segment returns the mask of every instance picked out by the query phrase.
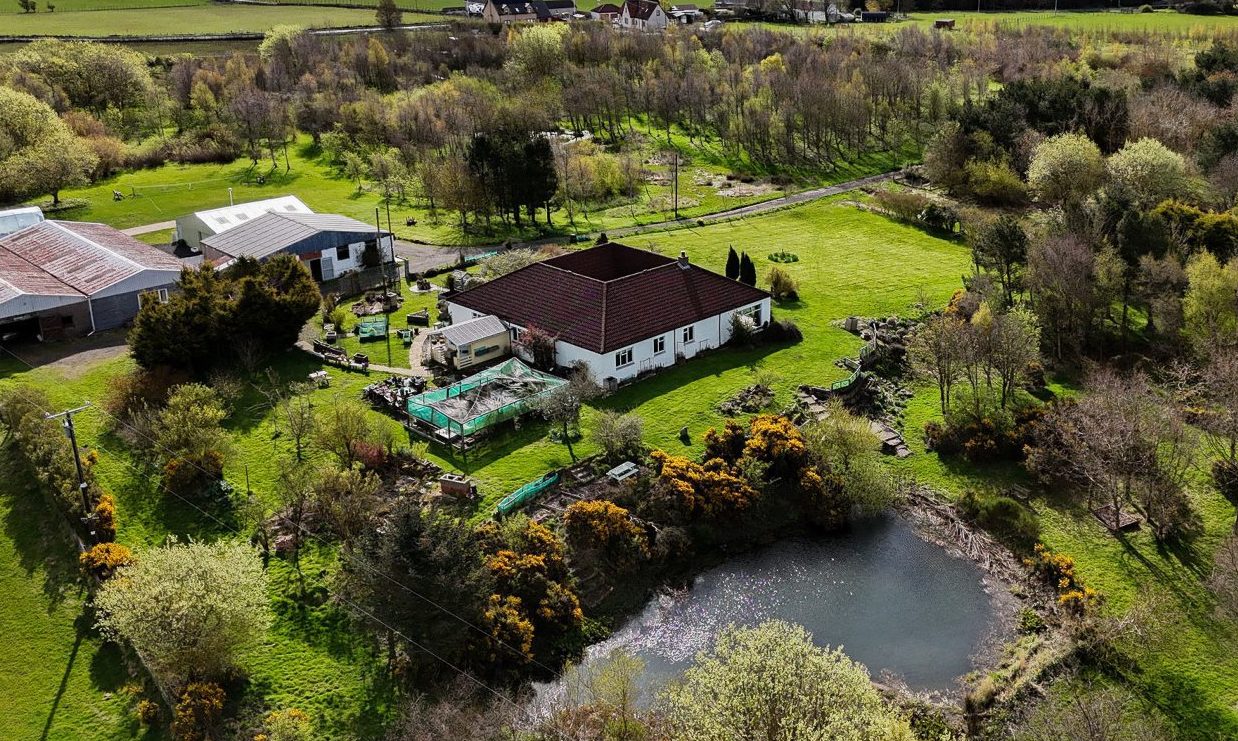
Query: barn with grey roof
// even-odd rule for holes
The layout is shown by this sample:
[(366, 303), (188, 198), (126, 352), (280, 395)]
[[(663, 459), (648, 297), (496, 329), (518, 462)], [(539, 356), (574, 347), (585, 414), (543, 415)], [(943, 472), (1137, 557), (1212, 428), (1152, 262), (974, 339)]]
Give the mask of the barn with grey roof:
[(135, 316), (145, 295), (165, 299), (179, 277), (181, 265), (174, 257), (103, 224), (79, 222), (44, 221), (0, 237), (0, 340), (33, 339), (55, 339), (123, 326)]
[(204, 256), (220, 268), (238, 258), (249, 257), (261, 261), (280, 253), (292, 254), (304, 262), (316, 281), (330, 280), (363, 267), (367, 250), (373, 250), (374, 264), (392, 260), (392, 235), (386, 231), (347, 216), (331, 214), (267, 212), (224, 232), (203, 238), (201, 244)]

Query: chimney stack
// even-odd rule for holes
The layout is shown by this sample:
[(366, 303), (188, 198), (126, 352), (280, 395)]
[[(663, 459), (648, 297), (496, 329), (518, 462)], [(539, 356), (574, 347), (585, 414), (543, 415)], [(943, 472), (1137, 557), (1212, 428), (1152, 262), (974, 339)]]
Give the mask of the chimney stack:
[(689, 260), (686, 251), (681, 250), (678, 260), (679, 267), (682, 269), (687, 269), (689, 266)]

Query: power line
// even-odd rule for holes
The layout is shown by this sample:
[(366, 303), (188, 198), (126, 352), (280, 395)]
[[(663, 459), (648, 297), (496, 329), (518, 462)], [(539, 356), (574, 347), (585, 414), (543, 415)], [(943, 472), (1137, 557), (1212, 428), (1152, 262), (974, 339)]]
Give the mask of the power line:
[[(364, 562), (354, 558), (350, 562), (406, 591), (488, 639), (517, 655), (523, 653), (520, 649), (504, 641), (466, 618), (447, 608), (385, 572), (373, 568)], [(95, 407), (98, 411), (136, 435), (146, 440), (166, 454), (172, 453), (150, 435), (100, 407)], [(238, 529), (231, 527), (192, 502), (166, 487), (161, 485), (163, 489), (190, 505), (236, 535), (245, 537)], [(303, 537), (323, 545), (330, 545), (327, 541), (298, 523), (297, 529)], [(563, 673), (530, 656), (529, 661), (561, 681)], [(94, 447), (104, 451), (138, 474), (145, 473), (128, 461), (96, 443)], [(32, 370), (36, 367), (9, 349), (0, 346), (7, 353)], [(187, 463), (205, 475), (213, 475), (191, 459)], [(384, 626), (408, 640), (406, 636), (379, 621)], [(592, 688), (587, 688), (588, 693), (593, 694)]]
[[(435, 659), (501, 700), (528, 714), (529, 708), (522, 708), (502, 692), (483, 682), (475, 676), (457, 666), (431, 649), (425, 644), (411, 638), (401, 631), (341, 594), (335, 596), (356, 611)], [(239, 537), (245, 537), (242, 532), (187, 498), (162, 483), (160, 489), (172, 495), (214, 522), (223, 530)], [(102, 451), (140, 476), (145, 473), (132, 463), (100, 444), (95, 443), (91, 446)], [(41, 407), (37, 400), (23, 395), (24, 400), (37, 407)], [(44, 410), (47, 419), (53, 416), (50, 410)], [(80, 411), (90, 405), (87, 405), (73, 411)], [(8, 354), (18, 357), (7, 349)]]

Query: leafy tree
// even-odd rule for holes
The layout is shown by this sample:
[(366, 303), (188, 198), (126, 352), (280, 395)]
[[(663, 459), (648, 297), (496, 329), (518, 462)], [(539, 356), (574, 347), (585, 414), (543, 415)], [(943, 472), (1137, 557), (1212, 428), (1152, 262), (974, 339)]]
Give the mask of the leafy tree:
[(1013, 304), (1015, 290), (1019, 289), (1022, 269), (1026, 264), (1029, 239), (1018, 218), (1011, 215), (1002, 215), (993, 221), (984, 225), (974, 239), (972, 245), (973, 255), (977, 264), (995, 274), (1001, 284), (1006, 305)]
[(264, 717), (263, 725), (267, 741), (314, 741), (316, 736), (312, 722), (306, 713), (296, 708), (290, 708), (270, 712)]
[(1107, 165), (1111, 186), (1127, 192), (1138, 207), (1149, 208), (1167, 199), (1182, 197), (1189, 193), (1191, 185), (1187, 176), (1186, 163), (1181, 155), (1169, 149), (1155, 139), (1145, 138), (1138, 141), (1129, 143), (1109, 158)]
[(313, 485), (313, 510), (327, 527), (346, 544), (351, 542), (374, 523), (381, 503), (380, 492), (381, 482), (373, 472), (363, 471), (356, 467), (345, 469), (327, 467), (320, 471)]
[(120, 45), (83, 41), (40, 40), (25, 46), (12, 56), (11, 61), (32, 92), (41, 87), (49, 92), (44, 98), (63, 110), (70, 107), (90, 111), (101, 118), (109, 109), (120, 111), (145, 109), (150, 103), (155, 87), (150, 69), (141, 53)]
[(157, 415), (153, 428), (157, 453), (166, 458), (198, 458), (211, 451), (222, 451), (228, 447), (228, 436), (221, 424), (229, 416), (217, 393), (211, 388), (201, 383), (187, 383), (177, 386), (172, 390), (164, 407)]
[(602, 410), (595, 421), (592, 433), (592, 439), (602, 449), (605, 461), (616, 462), (629, 457), (639, 455), (643, 446), (643, 420), (634, 413), (622, 414), (612, 410)]
[(1183, 334), (1201, 351), (1207, 351), (1213, 348), (1231, 348), (1238, 344), (1238, 258), (1231, 259), (1224, 267), (1211, 253), (1205, 252), (1192, 259), (1185, 268), (1189, 284), (1183, 302), (1184, 320)]
[(0, 201), (15, 201), (48, 193), (52, 193), (54, 205), (59, 203), (59, 191), (68, 186), (84, 184), (99, 160), (85, 141), (75, 136), (49, 106), (30, 95), (5, 87), (0, 87), (0, 109), (6, 112), (0, 119)]
[(1028, 184), (1041, 200), (1053, 204), (1080, 201), (1100, 187), (1105, 177), (1105, 163), (1098, 147), (1083, 134), (1067, 133), (1048, 138), (1036, 147), (1028, 172)]
[(152, 672), (164, 682), (175, 684), (189, 677), (220, 677), (235, 666), (241, 652), (259, 639), (269, 624), (267, 584), (260, 560), (251, 548), (239, 542), (193, 543), (171, 543), (144, 551), (136, 563), (120, 570), (114, 578), (106, 582), (96, 597), (99, 627), (112, 639), (127, 641), (139, 652)]
[(755, 287), (757, 280), (755, 265), (745, 251), (741, 256), (740, 263), (740, 267), (738, 281)]
[(376, 21), (378, 25), (388, 30), (394, 30), (403, 24), (402, 12), (393, 0), (379, 0), (376, 12)]
[(740, 259), (733, 246), (729, 246), (725, 270), (725, 277), (734, 280), (738, 280), (740, 273)]
[(514, 344), (517, 351), (524, 355), (536, 367), (544, 370), (554, 367), (556, 360), (556, 337), (536, 326), (531, 324), (521, 332)]
[(1027, 370), (1032, 363), (1039, 360), (1040, 328), (1034, 314), (1022, 308), (1016, 308), (996, 317), (989, 344), (990, 360), (994, 373), (1000, 380), (1000, 404), (1003, 409), (1007, 406), (1020, 382), (1024, 380)]
[(242, 258), (231, 268), (229, 277), (233, 282), (230, 291), (234, 297), (231, 313), (224, 330), (229, 336), (254, 339), (264, 348), (281, 349), (294, 344), (303, 326), (316, 312), (321, 303), (321, 294), (316, 283), (302, 262), (294, 255), (281, 252), (261, 263), (248, 258)]
[(334, 455), (342, 467), (350, 467), (357, 462), (359, 445), (372, 442), (375, 436), (367, 408), (358, 400), (338, 395), (319, 408), (315, 418), (313, 440), (319, 449)]
[(572, 460), (576, 461), (569, 428), (578, 422), (581, 408), (584, 404), (600, 395), (603, 391), (587, 366), (579, 365), (571, 370), (567, 383), (556, 388), (537, 400), (536, 409), (549, 421), (560, 426), (563, 440), (567, 447)]
[(885, 702), (873, 686), (864, 667), (848, 658), (840, 649), (817, 648), (804, 628), (774, 620), (752, 628), (729, 627), (718, 636), (714, 649), (701, 655), (684, 674), (682, 683), (671, 686), (662, 699), (669, 739), (733, 738), (757, 738), (784, 741), (801, 738), (808, 728), (815, 737), (847, 741), (882, 739), (889, 741), (910, 741), (915, 737), (904, 719)]
[(479, 635), (469, 624), (480, 627), (494, 589), (494, 579), (484, 563), (479, 535), (467, 523), (424, 508), (411, 498), (399, 499), (383, 528), (365, 530), (342, 562), (344, 595), (359, 606), (358, 617), (385, 636), (392, 661), (401, 645), (419, 667), (437, 668), (437, 662), (405, 639), (427, 646), (448, 661), (460, 662), (472, 656)]
[(887, 508), (897, 498), (897, 486), (881, 458), (880, 443), (868, 420), (852, 414), (839, 401), (832, 401), (829, 407), (829, 414), (803, 428), (803, 435), (810, 458), (818, 470), (827, 472), (839, 486), (847, 509), (857, 508), (865, 514), (872, 514)]

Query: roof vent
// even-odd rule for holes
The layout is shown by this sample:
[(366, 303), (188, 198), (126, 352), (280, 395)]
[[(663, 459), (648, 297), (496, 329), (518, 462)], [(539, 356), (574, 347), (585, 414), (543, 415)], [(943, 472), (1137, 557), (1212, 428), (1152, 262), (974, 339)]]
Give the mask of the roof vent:
[(682, 269), (688, 269), (690, 265), (688, 255), (687, 257), (686, 251), (681, 251), (678, 261), (679, 267)]

